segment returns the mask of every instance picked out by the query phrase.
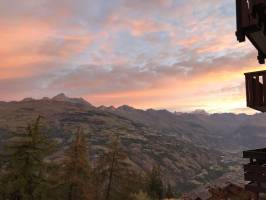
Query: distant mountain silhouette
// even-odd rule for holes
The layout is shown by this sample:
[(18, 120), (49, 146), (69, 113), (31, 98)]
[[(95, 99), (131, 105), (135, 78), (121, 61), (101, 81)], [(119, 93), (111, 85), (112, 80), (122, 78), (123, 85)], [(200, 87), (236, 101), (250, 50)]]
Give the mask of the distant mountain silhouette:
[[(223, 150), (233, 152), (241, 151), (245, 149), (254, 148), (259, 148), (265, 146), (264, 138), (266, 135), (266, 114), (258, 114), (252, 115), (228, 113), (214, 114), (209, 114), (203, 110), (195, 110), (194, 112), (188, 113), (177, 112), (173, 113), (166, 110), (159, 110), (149, 109), (145, 110), (137, 109), (127, 105), (123, 105), (116, 108), (113, 106), (103, 106), (95, 107), (84, 99), (82, 98), (71, 98), (62, 93), (61, 93), (51, 98), (45, 97), (41, 99), (37, 100), (29, 97), (22, 100), (20, 103), (32, 102), (33, 101), (41, 103), (41, 102), (52, 101), (68, 103), (84, 107), (84, 109), (92, 109), (115, 114), (146, 125), (159, 130), (166, 135), (171, 135), (178, 136), (180, 139), (191, 142), (196, 145), (213, 148), (219, 150)], [(29, 106), (34, 107), (34, 104)]]
[[(176, 183), (181, 192), (203, 183), (225, 172), (227, 166), (223, 162), (227, 159), (223, 156), (228, 154), (233, 156), (235, 152), (240, 152), (244, 149), (251, 149), (265, 146), (266, 126), (266, 118), (265, 114), (259, 114), (251, 115), (226, 113), (222, 114), (208, 114), (202, 111), (197, 111), (193, 113), (173, 113), (166, 110), (157, 110), (153, 109), (143, 110), (124, 105), (117, 108), (104, 106), (96, 107), (85, 100), (81, 98), (72, 98), (68, 97), (64, 94), (59, 94), (52, 98), (44, 98), (36, 100), (31, 98), (27, 98), (19, 102), (0, 102), (0, 146), (9, 136), (9, 132), (24, 126), (39, 115), (43, 116), (42, 120), (46, 127), (49, 136), (56, 139), (60, 145), (68, 145), (73, 133), (75, 133), (77, 127), (82, 127), (86, 133), (90, 135), (89, 139), (92, 149), (91, 154), (92, 158), (97, 157), (101, 152), (106, 150), (106, 145), (111, 136), (119, 136), (123, 146), (130, 158), (129, 162), (137, 169), (142, 170), (150, 169), (153, 164), (160, 164), (167, 178), (172, 183)], [(238, 154), (235, 158), (242, 158)], [(59, 152), (57, 156), (61, 156)]]

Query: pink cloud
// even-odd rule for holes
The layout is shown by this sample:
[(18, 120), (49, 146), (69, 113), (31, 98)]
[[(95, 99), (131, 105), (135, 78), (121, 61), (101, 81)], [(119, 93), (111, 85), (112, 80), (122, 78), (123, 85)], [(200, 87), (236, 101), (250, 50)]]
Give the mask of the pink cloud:
[(241, 106), (244, 99), (244, 93), (240, 91), (243, 84), (243, 72), (260, 69), (256, 64), (256, 59), (249, 45), (239, 45), (234, 36), (234, 17), (221, 15), (220, 5), (224, 2), (219, 0), (207, 1), (190, 0), (186, 1), (160, 0), (144, 0), (110, 2), (102, 5), (94, 1), (33, 1), (29, 0), (23, 4), (8, 5), (2, 2), (0, 4), (3, 9), (0, 26), (1, 30), (0, 35), (0, 82), (7, 87), (0, 87), (1, 98), (17, 98), (32, 94), (42, 96), (56, 92), (68, 91), (75, 96), (83, 96), (96, 105), (103, 104), (112, 104), (116, 105), (127, 104), (143, 108), (149, 107), (182, 109), (197, 108), (213, 109), (216, 101), (215, 95), (220, 94), (219, 103), (226, 102), (227, 109)]

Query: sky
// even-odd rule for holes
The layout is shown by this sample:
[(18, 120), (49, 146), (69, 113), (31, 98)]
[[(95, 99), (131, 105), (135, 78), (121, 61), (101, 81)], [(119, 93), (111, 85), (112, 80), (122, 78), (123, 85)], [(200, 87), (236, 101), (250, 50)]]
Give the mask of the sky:
[(243, 43), (238, 43), (235, 37), (235, 0), (74, 0), (0, 0), (0, 101), (20, 100), (26, 97), (40, 98), (45, 96), (50, 97), (62, 92), (71, 97), (82, 97), (94, 105), (118, 106), (126, 104), (141, 109), (151, 108), (185, 112), (201, 109), (211, 112), (252, 112), (246, 108), (244, 81), (244, 72), (264, 69), (265, 66), (257, 64), (256, 51), (249, 42)]

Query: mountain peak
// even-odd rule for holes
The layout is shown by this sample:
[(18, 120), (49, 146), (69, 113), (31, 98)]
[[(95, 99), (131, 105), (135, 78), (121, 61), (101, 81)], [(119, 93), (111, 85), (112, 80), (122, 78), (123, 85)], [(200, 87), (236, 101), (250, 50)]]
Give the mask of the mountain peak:
[(30, 97), (26, 97), (28, 98), (25, 98), (21, 101), (24, 102), (28, 102), (36, 100)]
[(113, 111), (117, 109), (113, 106), (109, 106), (108, 108), (109, 110), (113, 110)]
[(57, 100), (61, 101), (64, 100), (62, 101), (69, 99), (69, 97), (68, 97), (63, 93), (61, 93), (57, 95), (52, 98), (52, 100)]
[(197, 109), (193, 111), (192, 114), (201, 115), (210, 115), (203, 109)]
[(52, 98), (52, 100), (57, 101), (68, 102), (76, 104), (88, 106), (92, 106), (91, 104), (84, 99), (80, 97), (81, 98), (71, 98), (65, 95), (64, 93), (61, 93), (57, 95)]
[(110, 111), (114, 111), (117, 109), (113, 106), (106, 106), (102, 105), (98, 107), (100, 110), (106, 110)]
[(132, 107), (127, 105), (123, 105), (117, 108), (117, 109), (121, 111), (129, 111), (136, 110)]

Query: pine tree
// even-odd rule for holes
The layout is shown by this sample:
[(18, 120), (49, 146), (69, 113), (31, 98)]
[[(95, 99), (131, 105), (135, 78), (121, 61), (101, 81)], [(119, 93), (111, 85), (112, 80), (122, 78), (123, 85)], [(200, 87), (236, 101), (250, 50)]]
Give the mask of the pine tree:
[(64, 199), (73, 200), (86, 200), (90, 199), (90, 177), (91, 169), (88, 158), (87, 145), (85, 136), (80, 129), (79, 129), (70, 147), (66, 152), (65, 159), (63, 165), (63, 173), (62, 178), (63, 182), (61, 184), (63, 187)]
[(45, 190), (44, 190), (43, 186), (47, 184), (46, 173), (46, 169), (47, 165), (44, 160), (51, 152), (51, 144), (45, 135), (40, 132), (40, 121), (41, 117), (38, 117), (34, 123), (28, 125), (25, 132), (21, 133), (14, 133), (14, 135), (7, 143), (5, 147), (5, 152), (2, 156), (4, 163), (1, 170), (1, 177), (0, 182), (2, 190), (2, 195), (3, 199), (16, 200), (28, 200), (43, 199)]
[(153, 166), (152, 172), (148, 173), (147, 180), (147, 192), (151, 198), (153, 200), (161, 200), (163, 197), (163, 183), (161, 175), (161, 171), (160, 166)]

